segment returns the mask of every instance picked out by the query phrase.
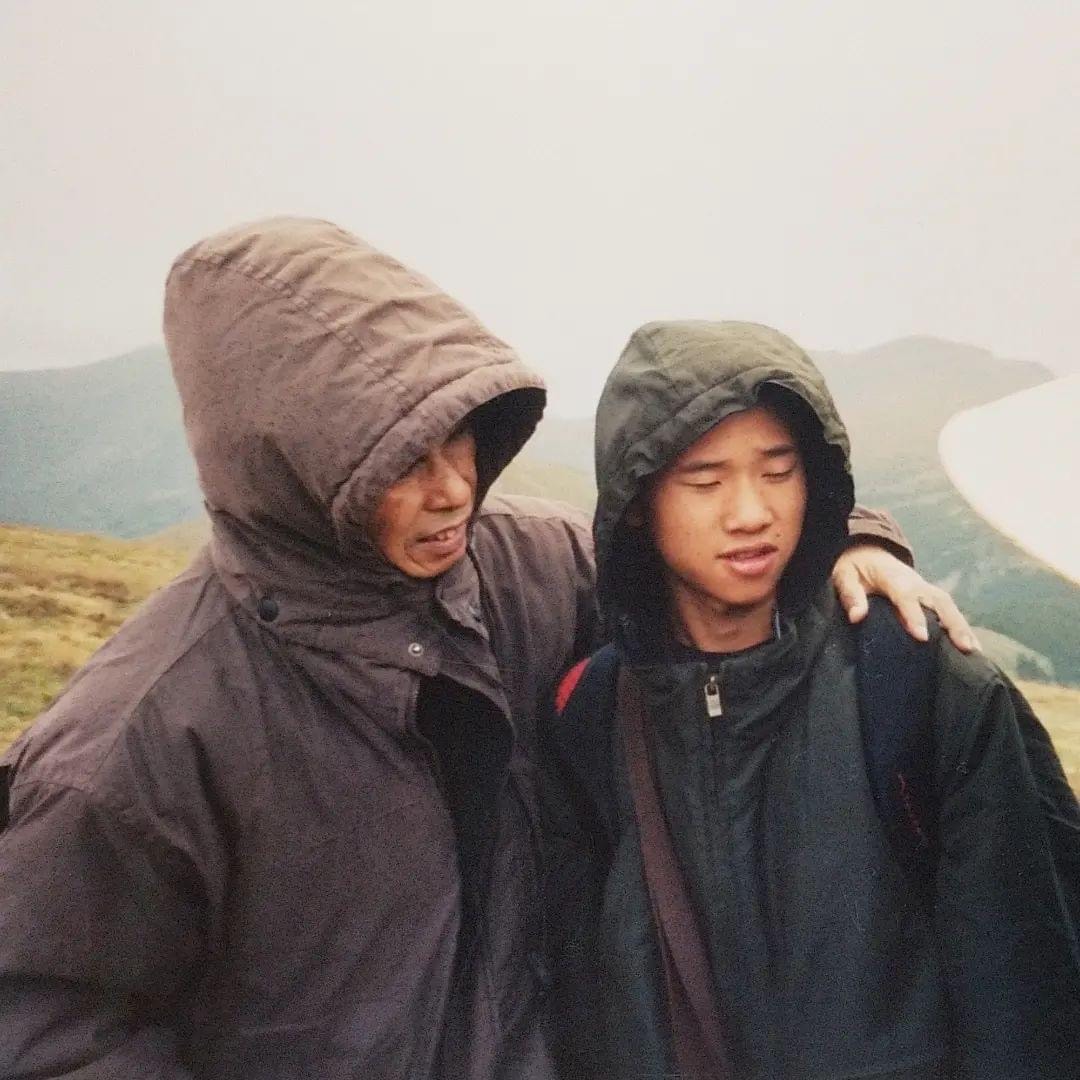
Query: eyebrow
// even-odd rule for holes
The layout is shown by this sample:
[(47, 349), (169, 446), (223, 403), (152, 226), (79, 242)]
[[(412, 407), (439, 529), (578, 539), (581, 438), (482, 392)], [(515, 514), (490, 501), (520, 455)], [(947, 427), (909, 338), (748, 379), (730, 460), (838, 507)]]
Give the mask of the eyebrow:
[[(691, 475), (710, 471), (724, 467), (729, 464), (729, 460), (702, 460), (698, 461), (692, 461), (676, 467), (674, 471), (680, 475)], [(779, 444), (765, 449), (761, 454), (763, 458), (769, 461), (799, 453), (796, 444)]]

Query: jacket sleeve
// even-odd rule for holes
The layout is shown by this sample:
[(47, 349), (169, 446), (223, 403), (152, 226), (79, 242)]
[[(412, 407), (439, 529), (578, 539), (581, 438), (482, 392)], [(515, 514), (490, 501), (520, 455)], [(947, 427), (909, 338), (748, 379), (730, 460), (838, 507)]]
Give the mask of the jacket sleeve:
[(873, 543), (885, 548), (908, 565), (914, 566), (914, 551), (896, 520), (887, 511), (871, 509), (856, 504), (847, 521), (851, 543)]
[(182, 857), (141, 828), (136, 812), (102, 806), (72, 787), (16, 777), (9, 795), (8, 821), (0, 836), (0, 1076), (7, 1078), (67, 1077), (73, 1080), (186, 1080), (191, 1074), (181, 1065), (170, 1020), (174, 997), (190, 978), (201, 947), (201, 907), (194, 881)]
[(954, 1036), (956, 1077), (967, 1080), (1008, 1077), (1012, 1080), (1057, 1080), (1080, 1075), (1080, 948), (1075, 921), (1080, 869), (1080, 812), (1048, 737), (1021, 694), (999, 673), (985, 674), (988, 665), (945, 648), (937, 714), (938, 834), (941, 848), (935, 884), (935, 919)]

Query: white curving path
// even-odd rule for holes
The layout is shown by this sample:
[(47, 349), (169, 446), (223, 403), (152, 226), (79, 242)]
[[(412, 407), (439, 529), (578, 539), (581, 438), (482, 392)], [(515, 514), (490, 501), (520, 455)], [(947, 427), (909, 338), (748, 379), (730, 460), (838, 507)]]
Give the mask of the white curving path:
[(1005, 536), (1073, 582), (1080, 583), (1080, 374), (1053, 380), (953, 416), (941, 431), (938, 446), (940, 458), (951, 481), (976, 511)]

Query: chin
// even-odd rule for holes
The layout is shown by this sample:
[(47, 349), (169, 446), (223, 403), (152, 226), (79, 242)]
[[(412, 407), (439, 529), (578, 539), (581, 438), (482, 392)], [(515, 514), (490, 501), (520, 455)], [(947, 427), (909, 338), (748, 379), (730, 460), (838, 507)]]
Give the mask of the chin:
[(465, 552), (463, 550), (462, 553), (454, 556), (448, 557), (441, 561), (425, 564), (423, 570), (417, 572), (416, 576), (421, 576), (425, 578), (432, 578), (438, 576), (447, 571), (460, 562), (464, 556)]
[(733, 609), (755, 609), (765, 604), (772, 605), (776, 601), (777, 592), (775, 582), (767, 585), (756, 585), (739, 588), (733, 588), (729, 586), (708, 591), (720, 604)]

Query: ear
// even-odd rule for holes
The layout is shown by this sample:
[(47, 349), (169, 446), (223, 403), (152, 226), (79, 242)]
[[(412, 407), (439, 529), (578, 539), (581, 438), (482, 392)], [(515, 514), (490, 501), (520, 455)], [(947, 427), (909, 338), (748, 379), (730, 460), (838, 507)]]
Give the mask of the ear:
[(646, 521), (645, 514), (640, 498), (635, 498), (627, 508), (623, 516), (623, 520), (626, 525), (633, 528), (640, 528), (644, 526)]

